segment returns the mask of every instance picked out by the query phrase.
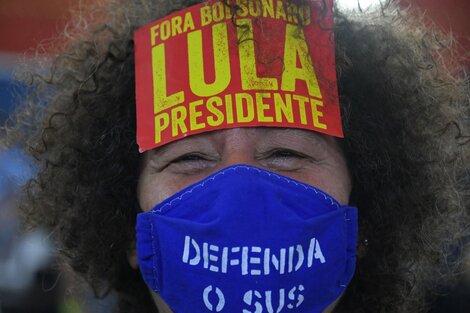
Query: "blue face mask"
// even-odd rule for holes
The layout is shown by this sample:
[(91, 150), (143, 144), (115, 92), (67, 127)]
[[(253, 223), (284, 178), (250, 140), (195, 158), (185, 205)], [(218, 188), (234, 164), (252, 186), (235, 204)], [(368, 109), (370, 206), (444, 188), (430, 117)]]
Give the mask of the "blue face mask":
[(199, 313), (208, 312), (273, 313), (288, 312), (319, 313), (340, 296), (350, 281), (354, 273), (357, 232), (357, 213), (355, 208), (340, 205), (336, 200), (316, 188), (280, 175), (251, 166), (239, 165), (226, 168), (181, 191), (159, 204), (150, 211), (137, 215), (137, 251), (140, 268), (147, 285), (160, 295), (175, 313)]

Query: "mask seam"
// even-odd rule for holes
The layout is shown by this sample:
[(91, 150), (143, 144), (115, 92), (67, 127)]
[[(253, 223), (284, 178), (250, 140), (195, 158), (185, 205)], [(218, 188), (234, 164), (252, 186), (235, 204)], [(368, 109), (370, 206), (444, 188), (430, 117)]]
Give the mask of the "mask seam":
[(312, 186), (307, 185), (290, 179), (286, 177), (282, 176), (254, 167), (239, 165), (237, 166), (229, 167), (224, 170), (217, 173), (215, 175), (205, 179), (201, 182), (172, 200), (166, 203), (157, 209), (154, 209), (147, 213), (160, 213), (164, 208), (173, 206), (175, 202), (181, 201), (185, 197), (193, 192), (195, 189), (204, 187), (207, 182), (213, 181), (221, 175), (225, 175), (226, 172), (231, 171), (242, 169), (250, 171), (255, 171), (259, 173), (274, 177), (296, 186), (300, 186), (307, 190), (313, 190), (317, 195), (319, 194), (324, 197), (324, 201), (329, 201), (331, 205), (335, 206), (338, 210), (340, 207), (336, 200), (327, 195), (323, 192)]
[[(153, 273), (155, 283), (155, 287), (154, 291), (158, 293), (159, 293), (160, 288), (157, 288), (161, 285), (160, 284), (158, 277), (158, 274), (157, 267), (154, 261), (153, 263), (152, 261)], [(156, 256), (157, 256), (157, 250), (155, 246), (156, 241), (155, 238), (154, 226), (152, 220), (149, 220), (150, 224), (150, 231), (152, 239), (152, 245), (153, 255)]]

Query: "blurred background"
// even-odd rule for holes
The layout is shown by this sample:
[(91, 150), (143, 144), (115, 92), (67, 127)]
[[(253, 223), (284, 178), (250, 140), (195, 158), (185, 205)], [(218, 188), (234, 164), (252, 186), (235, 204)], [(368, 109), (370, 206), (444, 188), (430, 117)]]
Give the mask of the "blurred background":
[[(102, 300), (94, 300), (93, 293), (84, 286), (81, 281), (65, 269), (58, 269), (57, 260), (53, 247), (48, 241), (46, 233), (39, 231), (26, 235), (20, 235), (14, 200), (22, 185), (35, 172), (30, 161), (19, 149), (4, 150), (0, 150), (0, 313), (32, 312), (30, 313), (92, 313), (111, 312), (115, 304), (113, 294), (109, 295)], [(33, 61), (39, 53), (44, 63), (49, 62), (46, 47), (56, 38), (72, 15), (70, 8), (78, 9), (80, 0), (0, 0), (0, 124), (4, 123), (14, 108), (15, 97), (26, 93), (28, 89), (15, 81), (15, 75), (20, 70), (37, 70)], [(460, 53), (470, 52), (470, 0), (400, 0), (400, 5), (415, 7), (425, 11), (429, 22), (434, 23), (446, 32), (451, 31), (460, 45)], [(462, 274), (455, 289), (444, 291), (432, 312), (437, 313), (451, 312), (456, 313), (470, 313), (470, 275)], [(342, 8), (357, 9), (357, 0), (337, 0)], [(359, 0), (362, 8), (376, 4), (378, 0)]]

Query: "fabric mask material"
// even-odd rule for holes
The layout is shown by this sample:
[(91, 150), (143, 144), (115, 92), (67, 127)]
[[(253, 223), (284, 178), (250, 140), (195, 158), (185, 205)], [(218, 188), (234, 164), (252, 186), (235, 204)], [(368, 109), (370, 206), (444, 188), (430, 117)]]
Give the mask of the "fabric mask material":
[(253, 313), (270, 312), (288, 312), (319, 313), (340, 296), (350, 281), (354, 273), (357, 232), (357, 209), (341, 205), (333, 198), (317, 188), (259, 168), (242, 165), (236, 165), (224, 169), (181, 191), (154, 207), (151, 211), (139, 214), (137, 221), (137, 250), (140, 269), (148, 286), (160, 295), (175, 313), (232, 312)]

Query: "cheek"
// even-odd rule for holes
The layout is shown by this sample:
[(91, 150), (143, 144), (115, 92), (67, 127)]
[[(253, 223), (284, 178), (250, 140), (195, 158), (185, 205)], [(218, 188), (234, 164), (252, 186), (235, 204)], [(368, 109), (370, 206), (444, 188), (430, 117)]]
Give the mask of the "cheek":
[(313, 165), (307, 168), (303, 173), (299, 173), (297, 177), (291, 177), (293, 178), (302, 181), (323, 191), (330, 195), (342, 205), (346, 205), (349, 203), (349, 199), (352, 188), (351, 179), (344, 158), (339, 155), (329, 159), (325, 164), (319, 165)]
[(325, 185), (328, 190), (324, 190), (335, 198), (341, 204), (346, 206), (349, 202), (349, 198), (351, 193), (352, 187), (351, 179), (347, 168), (345, 163), (341, 162), (336, 164), (332, 170), (327, 172), (324, 178), (326, 180)]
[(147, 211), (151, 210), (154, 206), (170, 196), (172, 191), (172, 190), (176, 188), (164, 180), (150, 175), (146, 176), (145, 174), (140, 177), (138, 185), (137, 194), (140, 206), (143, 211)]
[(150, 211), (154, 206), (193, 183), (193, 180), (183, 176), (176, 177), (171, 175), (167, 175), (160, 173), (152, 174), (148, 175), (144, 172), (139, 179), (137, 194), (140, 206), (143, 211)]
[(347, 164), (346, 160), (341, 149), (335, 140), (331, 154), (331, 161), (326, 169), (325, 177), (328, 181), (327, 185), (329, 190), (324, 190), (333, 196), (340, 204), (345, 205), (349, 204), (349, 199), (352, 189), (352, 181), (350, 173)]
[(351, 191), (351, 184), (349, 180), (349, 177), (346, 177), (346, 180), (341, 180), (340, 178), (336, 184), (329, 185), (328, 190), (324, 190), (326, 192), (335, 198), (339, 203), (343, 205), (347, 205), (349, 203), (349, 199)]
[(317, 172), (317, 171), (309, 173), (307, 176), (299, 177), (292, 177), (298, 180), (302, 181), (323, 191), (330, 195), (340, 203), (340, 204), (345, 205), (349, 203), (349, 198), (351, 190), (351, 185), (349, 177), (345, 171), (344, 174), (339, 172), (335, 170), (324, 170)]

